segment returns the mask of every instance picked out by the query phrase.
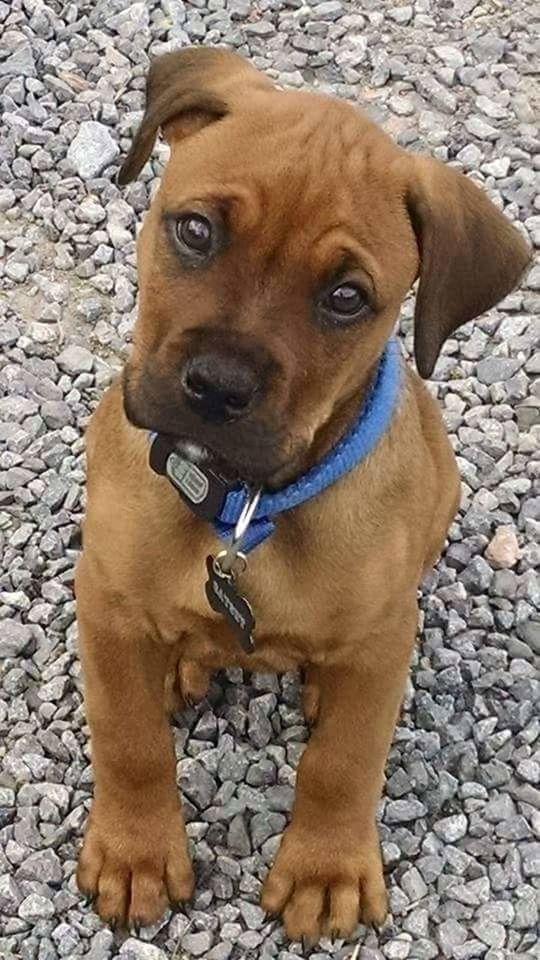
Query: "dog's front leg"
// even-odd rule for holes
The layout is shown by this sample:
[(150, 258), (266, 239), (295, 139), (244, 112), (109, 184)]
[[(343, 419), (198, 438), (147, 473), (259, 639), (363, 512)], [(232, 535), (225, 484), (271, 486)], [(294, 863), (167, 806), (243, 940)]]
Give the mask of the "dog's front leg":
[(351, 934), (359, 921), (382, 923), (388, 909), (375, 817), (381, 791), (384, 767), (404, 689), (417, 620), (416, 606), (382, 633), (368, 637), (360, 649), (357, 662), (341, 666), (322, 667), (317, 670), (320, 703), (317, 725), (300, 763), (292, 821), (285, 833), (276, 861), (266, 881), (263, 893), (263, 908), (272, 913), (282, 912), (288, 936), (295, 940), (303, 936), (316, 941), (324, 933), (346, 936)]
[(92, 758), (95, 782), (95, 796), (80, 858), (77, 877), (80, 889), (94, 900), (97, 911), (104, 920), (121, 926), (153, 923), (163, 913), (168, 901), (180, 901), (192, 895), (193, 879), (179, 797), (176, 787), (172, 737), (164, 706), (164, 684), (167, 651), (156, 642), (143, 638), (128, 617), (101, 600), (98, 594), (84, 583), (84, 577), (78, 575), (77, 592), (79, 630), (84, 673), (86, 709), (91, 731)]

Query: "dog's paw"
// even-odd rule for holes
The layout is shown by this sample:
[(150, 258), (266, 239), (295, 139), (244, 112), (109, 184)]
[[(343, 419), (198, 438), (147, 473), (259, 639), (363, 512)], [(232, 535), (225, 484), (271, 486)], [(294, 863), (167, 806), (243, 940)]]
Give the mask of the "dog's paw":
[(297, 829), (293, 822), (285, 834), (275, 863), (268, 876), (263, 889), (262, 906), (269, 913), (282, 914), (287, 934), (293, 941), (305, 937), (314, 943), (325, 935), (349, 937), (360, 922), (381, 925), (386, 918), (388, 906), (378, 839), (367, 844), (351, 842), (350, 836), (340, 836), (338, 831), (325, 831), (324, 837), (314, 831)]
[(119, 817), (105, 816), (96, 811), (91, 814), (78, 864), (77, 881), (81, 892), (93, 901), (95, 910), (104, 921), (114, 926), (127, 927), (152, 924), (161, 917), (169, 902), (176, 903), (191, 898), (194, 882), (192, 868), (188, 853), (185, 829), (178, 813), (138, 820), (135, 816)]

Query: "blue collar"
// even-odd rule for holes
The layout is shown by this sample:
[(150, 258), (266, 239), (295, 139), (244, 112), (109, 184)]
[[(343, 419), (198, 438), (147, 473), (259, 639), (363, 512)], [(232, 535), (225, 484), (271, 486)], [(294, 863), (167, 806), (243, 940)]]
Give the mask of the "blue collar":
[[(277, 515), (298, 506), (321, 493), (360, 463), (373, 449), (390, 424), (399, 396), (401, 366), (399, 346), (396, 339), (392, 338), (387, 344), (381, 358), (374, 382), (357, 418), (348, 431), (322, 460), (293, 482), (278, 491), (262, 495), (242, 545), (242, 552), (248, 553), (271, 535), (275, 529), (273, 518)], [(248, 493), (245, 486), (228, 492), (220, 513), (214, 521), (214, 526), (219, 536), (225, 540), (231, 537), (236, 523), (247, 501)]]
[[(301, 504), (318, 495), (363, 461), (374, 448), (390, 424), (399, 398), (401, 378), (400, 350), (396, 339), (392, 338), (387, 344), (381, 356), (376, 376), (357, 418), (348, 431), (322, 460), (297, 479), (280, 490), (262, 495), (242, 543), (242, 553), (248, 553), (271, 535), (275, 529), (274, 517)], [(239, 484), (227, 492), (212, 522), (217, 534), (224, 539), (232, 539), (234, 528), (248, 500), (249, 492), (245, 484)], [(165, 469), (160, 468), (157, 472), (164, 473)]]

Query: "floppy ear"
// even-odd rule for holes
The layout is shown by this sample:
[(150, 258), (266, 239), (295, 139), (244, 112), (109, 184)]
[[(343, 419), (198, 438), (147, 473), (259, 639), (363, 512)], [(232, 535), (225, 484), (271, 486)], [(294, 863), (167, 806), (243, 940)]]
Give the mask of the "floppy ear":
[(191, 47), (163, 55), (152, 62), (146, 83), (146, 103), (144, 115), (129, 152), (117, 176), (117, 183), (123, 186), (136, 177), (150, 156), (160, 127), (168, 140), (186, 136), (223, 117), (228, 113), (232, 103), (244, 92), (246, 87), (273, 90), (271, 82), (237, 54), (220, 48)]
[(415, 156), (407, 194), (407, 205), (417, 240), (420, 256), (420, 279), (415, 312), (415, 355), (418, 371), (425, 379), (431, 375), (444, 341), (456, 328), (492, 307), (516, 286), (530, 258), (530, 253), (526, 243), (520, 234), (476, 185), (465, 176), (434, 159)]

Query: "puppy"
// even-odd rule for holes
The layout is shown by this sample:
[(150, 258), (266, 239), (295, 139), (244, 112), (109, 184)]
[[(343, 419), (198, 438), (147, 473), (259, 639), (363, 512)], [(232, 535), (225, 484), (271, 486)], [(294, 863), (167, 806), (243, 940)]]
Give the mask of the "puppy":
[[(320, 464), (343, 464), (341, 441), (372, 412), (394, 348), (387, 347), (403, 300), (416, 279), (415, 358), (420, 376), (430, 377), (445, 337), (499, 301), (517, 284), (529, 258), (521, 236), (471, 181), (431, 158), (408, 155), (350, 104), (311, 93), (281, 91), (242, 59), (227, 50), (198, 48), (168, 54), (154, 61), (148, 77), (146, 112), (118, 179), (122, 185), (136, 177), (148, 159), (160, 128), (172, 151), (138, 240), (140, 301), (133, 348), (122, 379), (105, 393), (88, 429), (88, 504), (76, 588), (87, 714), (91, 730), (95, 796), (79, 863), (78, 882), (104, 920), (124, 924), (153, 923), (168, 904), (189, 899), (194, 884), (176, 778), (168, 711), (204, 696), (211, 672), (232, 664), (254, 671), (305, 670), (304, 708), (314, 731), (299, 766), (292, 819), (264, 886), (262, 907), (282, 914), (289, 937), (318, 939), (325, 931), (349, 936), (359, 921), (381, 924), (388, 909), (375, 819), (385, 762), (399, 710), (417, 626), (417, 586), (440, 552), (460, 497), (456, 463), (436, 406), (418, 375), (394, 357), (394, 397), (368, 451), (330, 480)], [(326, 487), (270, 518), (270, 534), (248, 555), (247, 566), (219, 543), (214, 525), (186, 504), (171, 479), (149, 465), (150, 432), (199, 480), (249, 487), (252, 507), (256, 488), (274, 504), (279, 491), (308, 490), (312, 470)], [(243, 547), (238, 526), (231, 525), (234, 550)], [(246, 596), (257, 625), (246, 629)]]

